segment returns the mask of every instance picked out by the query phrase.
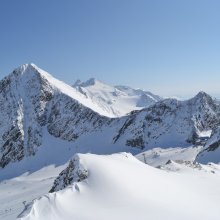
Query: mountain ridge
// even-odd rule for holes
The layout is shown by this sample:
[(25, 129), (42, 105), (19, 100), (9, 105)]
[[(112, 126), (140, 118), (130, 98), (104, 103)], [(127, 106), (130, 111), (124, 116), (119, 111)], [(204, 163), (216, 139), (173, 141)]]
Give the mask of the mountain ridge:
[[(117, 118), (109, 118), (98, 113), (96, 106), (75, 89), (56, 79), (33, 64), (28, 64), (16, 69), (12, 74), (0, 81), (0, 108), (1, 112), (0, 122), (1, 126), (0, 131), (0, 167), (5, 167), (10, 163), (20, 161), (27, 157), (35, 156), (43, 144), (43, 139), (47, 135), (66, 141), (67, 145), (72, 144), (72, 148), (71, 153), (78, 152), (110, 153), (122, 151), (128, 151), (138, 153), (142, 151), (156, 147), (168, 148), (169, 147), (186, 147), (195, 144), (199, 140), (203, 133), (214, 129), (220, 125), (220, 109), (218, 104), (207, 94), (203, 92), (198, 93), (194, 98), (185, 101), (181, 101), (174, 99), (169, 99), (161, 100), (146, 108), (140, 110), (136, 110), (125, 116)], [(69, 153), (65, 151), (65, 156)], [(53, 159), (48, 160), (53, 162)]]
[(149, 92), (139, 89), (134, 89), (130, 87), (126, 86), (111, 86), (98, 80), (94, 78), (90, 78), (90, 79), (84, 82), (77, 80), (73, 85), (73, 87), (83, 94), (86, 98), (90, 99), (106, 111), (109, 117), (119, 117), (124, 116), (128, 114), (134, 110), (139, 110), (150, 106), (154, 104), (158, 101), (162, 99), (162, 98)]
[[(36, 153), (37, 149), (42, 143), (43, 127), (47, 126), (48, 132), (56, 137), (61, 137), (68, 140), (74, 140), (80, 133), (89, 131), (89, 129), (94, 130), (97, 124), (102, 122), (94, 118), (104, 119), (104, 117), (100, 115), (86, 103), (83, 97), (75, 91), (72, 87), (67, 85), (60, 81), (55, 79), (49, 74), (32, 64), (26, 64), (16, 69), (7, 77), (0, 81), (0, 99), (2, 115), (0, 119), (1, 126), (0, 133), (1, 152), (0, 157), (0, 166), (3, 167), (7, 165), (10, 161), (19, 161), (26, 155), (33, 155)], [(80, 116), (81, 113), (81, 121), (85, 120), (85, 116), (89, 122), (93, 120), (93, 125), (91, 129), (82, 123), (78, 124), (77, 120)], [(70, 123), (74, 123), (76, 130), (70, 134), (66, 133)], [(63, 121), (59, 120), (62, 114)], [(73, 111), (76, 107), (79, 111)], [(67, 116), (65, 116), (65, 112), (69, 112)], [(66, 130), (62, 131), (64, 125)], [(59, 128), (60, 132), (57, 133), (57, 129)]]

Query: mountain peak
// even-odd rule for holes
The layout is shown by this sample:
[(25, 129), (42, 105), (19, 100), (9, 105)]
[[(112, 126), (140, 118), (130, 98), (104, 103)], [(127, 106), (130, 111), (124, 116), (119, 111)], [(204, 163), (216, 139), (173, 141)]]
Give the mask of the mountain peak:
[(73, 85), (73, 87), (76, 87), (81, 85), (82, 81), (79, 79), (77, 79)]
[(41, 78), (44, 78), (49, 79), (54, 78), (51, 75), (33, 63), (26, 63), (28, 64), (24, 64), (20, 66), (13, 70), (13, 72), (8, 76), (20, 77), (24, 77), (22, 76), (27, 77), (27, 76), (30, 77), (37, 76)]
[(204, 97), (209, 96), (206, 92), (202, 91), (201, 91), (195, 96), (200, 97)]
[(85, 82), (84, 82), (80, 85), (84, 87), (91, 86), (92, 86), (100, 82), (100, 81), (95, 78), (91, 78)]
[(105, 84), (95, 78), (90, 78), (90, 79), (84, 82), (82, 82), (79, 80), (78, 80), (74, 83), (74, 87), (77, 86), (86, 87), (93, 86), (99, 84)]
[(26, 63), (28, 64), (24, 64), (16, 68), (14, 71), (18, 72), (23, 73), (28, 70), (30, 69), (37, 68), (37, 66), (35, 64), (31, 63)]
[(28, 72), (28, 73), (33, 71), (36, 72), (44, 72), (40, 70), (41, 69), (34, 64), (32, 63), (26, 63), (28, 64), (24, 64), (20, 66), (13, 70), (15, 71), (11, 72), (14, 74), (19, 74), (23, 75), (23, 74)]
[(193, 98), (191, 99), (196, 100), (202, 100), (200, 101), (205, 100), (212, 100), (212, 97), (210, 95), (203, 91), (201, 91)]

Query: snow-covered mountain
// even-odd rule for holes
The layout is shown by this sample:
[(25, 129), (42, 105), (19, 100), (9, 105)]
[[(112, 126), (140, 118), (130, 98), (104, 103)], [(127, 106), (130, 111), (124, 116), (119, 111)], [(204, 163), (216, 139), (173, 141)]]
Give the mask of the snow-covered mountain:
[[(203, 92), (191, 99), (186, 101), (180, 101), (173, 99), (168, 99), (159, 101), (145, 109), (134, 111), (129, 115), (118, 118), (111, 118), (103, 116), (104, 110), (99, 106), (76, 89), (54, 78), (44, 71), (32, 64), (27, 64), (18, 68), (0, 82), (0, 95), (1, 111), (0, 122), (1, 126), (0, 131), (0, 167), (3, 168), (12, 162), (20, 161), (24, 159), (33, 162), (35, 159), (36, 166), (30, 166), (39, 168), (39, 164), (49, 163), (65, 163), (72, 154), (78, 152), (84, 153), (89, 152), (101, 154), (111, 153), (123, 151), (128, 151), (136, 154), (145, 149), (150, 149), (154, 147), (185, 147), (198, 142), (205, 133), (209, 133), (220, 124), (220, 110), (219, 106), (210, 96)], [(23, 163), (20, 162), (22, 170), (25, 171)], [(54, 149), (49, 149), (49, 146), (54, 146)], [(86, 85), (93, 84), (87, 82)], [(133, 92), (129, 90), (128, 94)], [(28, 167), (29, 161), (25, 167)], [(51, 152), (45, 154), (46, 151)]]
[(43, 128), (46, 127), (47, 132), (56, 137), (66, 140), (71, 141), (76, 139), (83, 133), (96, 130), (96, 128), (103, 124), (109, 122), (108, 118), (101, 116), (102, 110), (97, 106), (78, 92), (77, 90), (58, 80), (39, 68), (32, 64), (26, 64), (18, 68), (0, 82), (0, 108), (1, 112), (0, 119), (0, 167), (4, 167), (11, 162), (19, 161), (26, 156), (35, 155), (38, 147), (42, 145), (42, 139), (44, 135)]
[[(11, 74), (0, 81), (0, 219), (12, 220), (26, 207), (24, 212), (20, 216), (21, 220), (44, 219), (112, 219), (174, 219), (217, 219), (215, 211), (219, 202), (219, 191), (215, 190), (219, 184), (220, 169), (219, 165), (211, 163), (204, 165), (199, 163), (220, 162), (220, 104), (203, 92), (198, 93), (194, 98), (183, 101), (172, 99), (162, 99), (150, 93), (121, 86), (111, 87), (93, 79), (83, 83), (76, 82), (74, 86), (70, 86), (56, 79), (33, 64), (25, 64), (14, 70)], [(129, 152), (136, 156), (137, 160), (129, 154), (124, 153), (120, 154), (105, 155), (124, 151)], [(106, 216), (106, 210), (113, 209), (112, 216)], [(33, 199), (39, 196), (44, 196), (30, 204)], [(192, 210), (195, 201), (197, 206)], [(49, 191), (54, 193), (43, 195)], [(185, 192), (178, 198), (180, 192)], [(71, 158), (75, 153), (84, 153), (78, 154)], [(202, 214), (198, 210), (204, 210)], [(89, 152), (94, 154), (83, 154)], [(88, 212), (84, 212), (85, 207)]]
[(150, 106), (160, 100), (162, 100), (162, 98), (149, 92), (139, 89), (135, 89), (125, 86), (111, 86), (104, 83), (96, 79), (92, 78), (85, 82), (82, 82), (79, 80), (76, 81), (73, 86), (76, 89), (81, 93), (87, 98), (97, 105), (106, 112), (105, 116), (106, 115), (110, 117), (120, 117), (126, 115), (134, 110), (139, 110)]
[(157, 147), (185, 147), (194, 144), (199, 144), (204, 135), (208, 137), (210, 135), (210, 131), (218, 126), (220, 122), (220, 107), (209, 95), (203, 92), (200, 92), (192, 99), (185, 101), (179, 101), (175, 99), (168, 99), (157, 102), (156, 104), (140, 111), (135, 111), (125, 118), (125, 122), (124, 123), (114, 138), (115, 142), (125, 143), (129, 146), (142, 148), (146, 147), (150, 148)]
[[(27, 205), (24, 212), (17, 218), (21, 220), (40, 220), (45, 219), (49, 220), (88, 219), (101, 220), (124, 219), (129, 220), (138, 219), (142, 220), (149, 219), (193, 220), (195, 219), (208, 220), (206, 219), (218, 220), (219, 216), (218, 209), (220, 201), (220, 193), (219, 189), (220, 179), (220, 166), (211, 167), (207, 166), (202, 167), (198, 164), (190, 165), (171, 162), (162, 170), (154, 168), (143, 163), (134, 158), (131, 154), (122, 153), (120, 154), (107, 155), (79, 154), (75, 156), (70, 164), (61, 174), (56, 180), (54, 188), (56, 192), (47, 194)], [(70, 181), (66, 186), (66, 180)], [(82, 174), (83, 178), (79, 179)]]

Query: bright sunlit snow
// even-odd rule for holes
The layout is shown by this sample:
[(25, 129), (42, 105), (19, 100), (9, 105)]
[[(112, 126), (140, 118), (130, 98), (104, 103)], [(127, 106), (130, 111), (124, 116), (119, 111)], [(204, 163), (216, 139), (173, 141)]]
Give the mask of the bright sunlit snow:
[(179, 173), (154, 168), (139, 161), (129, 154), (122, 153), (106, 156), (101, 156), (89, 154), (84, 155), (80, 154), (80, 165), (88, 170), (88, 178), (84, 181), (75, 183), (63, 190), (54, 193), (48, 194), (34, 201), (33, 206), (29, 205), (26, 210), (22, 213), (19, 219), (26, 220), (40, 220), (44, 219), (51, 220), (104, 220), (123, 219), (130, 220), (137, 219), (144, 220), (149, 219), (192, 220), (196, 219), (205, 220), (210, 219), (215, 220), (219, 220), (220, 188), (219, 190), (220, 178), (219, 168), (217, 173), (194, 169), (188, 169), (184, 172)]
[(162, 100), (162, 98), (149, 92), (139, 89), (135, 89), (125, 86), (111, 86), (93, 78), (92, 78), (85, 82), (82, 82), (78, 80), (73, 86), (76, 90), (80, 92), (83, 96), (90, 100), (101, 109), (104, 111), (106, 116), (113, 117), (118, 117), (123, 116), (129, 113), (134, 110), (139, 110), (150, 106), (160, 100)]
[[(33, 199), (37, 198), (48, 192), (52, 185), (55, 178), (64, 167), (64, 166), (55, 167), (52, 165), (43, 168), (33, 173), (25, 173), (22, 175), (11, 179), (7, 179), (0, 181), (0, 220), (13, 220), (21, 213), (24, 208), (26, 204), (30, 203)], [(16, 167), (13, 168), (16, 169)]]
[[(13, 220), (19, 215), (22, 220), (47, 219), (62, 220), (141, 219), (181, 219), (209, 219), (216, 220), (220, 194), (218, 187), (220, 182), (219, 160), (220, 142), (220, 106), (212, 97), (203, 92), (198, 93), (194, 98), (183, 101), (172, 99), (162, 100), (151, 93), (123, 86), (110, 86), (93, 79), (83, 83), (77, 83), (72, 87), (56, 79), (33, 64), (26, 64), (18, 68), (0, 82), (0, 100), (1, 104), (0, 135), (0, 219), (7, 220)], [(120, 152), (131, 152), (136, 158), (129, 154)], [(70, 159), (74, 154), (77, 160)], [(127, 116), (119, 117), (131, 111)]]

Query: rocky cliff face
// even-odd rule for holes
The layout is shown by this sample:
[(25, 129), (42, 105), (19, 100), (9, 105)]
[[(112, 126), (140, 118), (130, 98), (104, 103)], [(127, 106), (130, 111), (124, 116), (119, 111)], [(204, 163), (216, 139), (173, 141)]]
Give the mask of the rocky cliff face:
[(205, 163), (212, 162), (219, 163), (220, 161), (220, 127), (218, 127), (212, 131), (212, 134), (210, 138), (207, 142), (204, 148), (204, 150), (199, 153), (197, 157), (197, 161), (202, 162), (200, 163)]
[(50, 192), (55, 192), (63, 189), (75, 182), (80, 182), (84, 180), (88, 177), (89, 173), (88, 170), (82, 162), (81, 159), (77, 153), (70, 161), (68, 165), (59, 175), (55, 180)]
[(180, 101), (173, 99), (169, 99), (157, 102), (155, 105), (140, 111), (135, 111), (127, 117), (122, 127), (119, 129), (117, 134), (114, 138), (114, 142), (120, 141), (125, 142), (129, 146), (143, 148), (146, 146), (152, 147), (157, 146), (163, 147), (186, 146), (187, 144), (195, 144), (202, 132), (214, 129), (220, 124), (220, 110), (219, 106), (210, 96), (201, 91), (198, 95), (191, 99), (186, 101)]
[(50, 112), (48, 119), (47, 129), (51, 135), (61, 138), (65, 140), (72, 141), (76, 139), (81, 135), (86, 133), (100, 129), (104, 124), (109, 124), (107, 123), (111, 120), (103, 116), (100, 116), (98, 113), (94, 112), (90, 109), (84, 107), (82, 104), (78, 103), (69, 97), (62, 94), (57, 94), (54, 98), (51, 103), (51, 107)]
[(53, 97), (53, 91), (49, 83), (43, 79), (39, 72), (35, 71), (33, 66), (29, 65), (24, 65), (15, 70), (7, 77), (0, 82), (0, 104), (1, 113), (0, 122), (1, 126), (0, 135), (1, 153), (0, 166), (3, 167), (11, 161), (21, 160), (26, 155), (33, 155), (35, 152), (37, 147), (41, 145), (42, 128), (47, 122), (47, 104)]

